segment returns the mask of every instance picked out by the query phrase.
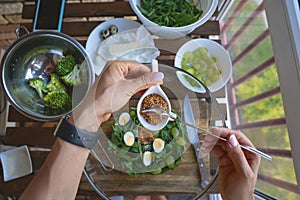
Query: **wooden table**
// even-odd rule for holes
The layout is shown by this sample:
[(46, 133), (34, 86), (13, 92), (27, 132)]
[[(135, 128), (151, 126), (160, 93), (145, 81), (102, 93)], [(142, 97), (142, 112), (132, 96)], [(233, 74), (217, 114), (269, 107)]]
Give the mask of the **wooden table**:
[[(13, 195), (18, 196), (25, 188), (32, 179), (43, 163), (48, 153), (48, 151), (44, 149), (35, 149), (40, 147), (48, 149), (51, 148), (55, 138), (53, 135), (57, 122), (41, 122), (33, 120), (22, 115), (13, 108), (10, 105), (7, 110), (7, 122), (6, 135), (2, 138), (3, 144), (8, 145), (17, 146), (25, 144), (32, 148), (31, 155), (33, 163), (34, 172), (27, 176), (5, 183), (2, 177), (0, 177), (0, 194), (5, 195)], [(138, 21), (138, 20), (127, 1), (116, 1), (112, 2), (108, 2), (86, 3), (82, 2), (78, 3), (66, 3), (62, 32), (67, 34), (75, 38), (84, 46), (90, 32), (98, 25), (107, 19), (117, 17), (124, 17)], [(220, 34), (219, 23), (218, 21), (208, 21), (207, 23), (193, 31), (189, 36), (192, 38), (200, 38), (198, 37), (208, 38), (211, 36), (217, 36)], [(174, 43), (170, 51), (162, 50), (161, 54), (158, 58), (159, 62), (172, 65), (175, 56), (175, 52), (186, 39), (179, 40), (179, 42), (157, 39), (155, 42), (159, 49), (159, 45)], [(77, 196), (79, 198), (82, 196), (91, 196), (98, 197), (98, 195), (83, 176), (80, 185)], [(35, 6), (33, 1), (25, 1), (24, 4), (22, 17), (25, 19), (32, 19), (34, 15)], [(215, 96), (221, 98), (225, 97), (225, 90), (223, 89), (216, 93)], [(30, 30), (32, 29), (32, 23), (23, 24)], [(221, 105), (224, 112), (226, 109), (226, 104)], [(212, 187), (212, 192), (219, 190), (215, 187)], [(112, 194), (117, 191), (112, 190), (107, 193)], [(125, 191), (124, 191), (119, 194), (125, 194)]]

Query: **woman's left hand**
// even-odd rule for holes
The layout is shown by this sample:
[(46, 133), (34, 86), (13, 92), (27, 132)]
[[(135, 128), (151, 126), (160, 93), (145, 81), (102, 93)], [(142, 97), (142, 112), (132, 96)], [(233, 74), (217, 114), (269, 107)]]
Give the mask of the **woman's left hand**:
[(225, 128), (218, 128), (214, 127), (211, 131), (214, 134), (227, 139), (226, 142), (219, 140), (216, 141), (216, 138), (209, 135), (206, 136), (203, 144), (204, 150), (208, 150), (212, 149), (213, 153), (218, 157), (219, 163), (219, 180), (221, 195), (224, 200), (231, 199), (247, 200), (254, 199), (254, 190), (261, 158), (257, 155), (251, 152), (241, 149), (240, 144), (246, 145), (255, 148), (251, 142), (242, 132)]

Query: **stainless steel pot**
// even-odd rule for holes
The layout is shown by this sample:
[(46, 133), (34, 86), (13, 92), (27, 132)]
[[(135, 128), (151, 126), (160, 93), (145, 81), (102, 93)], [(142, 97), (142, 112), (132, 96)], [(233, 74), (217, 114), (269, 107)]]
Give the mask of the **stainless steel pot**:
[[(25, 27), (27, 34), (17, 39), (5, 53), (1, 62), (1, 82), (7, 97), (11, 104), (19, 111), (23, 114), (31, 118), (42, 121), (46, 121), (55, 120), (72, 111), (80, 104), (86, 95), (91, 85), (94, 81), (94, 73), (91, 60), (89, 56), (81, 44), (71, 37), (65, 34), (55, 31), (37, 31), (29, 33)], [(71, 54), (78, 60), (82, 61), (81, 68), (81, 77), (82, 81), (80, 85), (69, 88), (69, 92), (72, 97), (72, 109), (63, 113), (60, 113), (53, 110), (46, 109), (34, 90), (28, 86), (28, 79), (39, 76), (44, 78), (44, 71), (45, 73), (47, 63), (49, 63), (49, 57), (53, 56), (54, 59), (66, 54)], [(16, 30), (18, 37), (20, 29)]]

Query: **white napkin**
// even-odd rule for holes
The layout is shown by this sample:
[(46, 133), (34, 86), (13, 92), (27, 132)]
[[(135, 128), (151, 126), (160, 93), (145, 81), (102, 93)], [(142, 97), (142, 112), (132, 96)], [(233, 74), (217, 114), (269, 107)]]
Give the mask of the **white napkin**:
[(152, 36), (144, 26), (140, 26), (139, 28), (121, 32), (115, 35), (113, 35), (101, 42), (99, 48), (94, 50), (97, 51), (95, 55), (96, 55), (93, 61), (94, 63), (94, 69), (96, 74), (99, 75), (102, 71), (107, 62), (111, 60), (123, 60), (134, 61), (142, 63), (151, 63), (152, 60), (159, 56), (160, 52), (155, 46)]

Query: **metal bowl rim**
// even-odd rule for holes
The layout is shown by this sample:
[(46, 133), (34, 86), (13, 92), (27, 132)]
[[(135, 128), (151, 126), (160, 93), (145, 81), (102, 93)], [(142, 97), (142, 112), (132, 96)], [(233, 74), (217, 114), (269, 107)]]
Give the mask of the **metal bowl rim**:
[[(39, 31), (35, 31), (27, 34), (19, 38), (7, 49), (2, 58), (0, 68), (1, 66), (1, 85), (5, 94), (11, 105), (24, 115), (35, 120), (41, 121), (45, 121), (56, 120), (70, 113), (74, 110), (81, 104), (83, 100), (87, 95), (89, 89), (93, 83), (95, 79), (94, 71), (93, 66), (91, 59), (89, 55), (84, 48), (78, 41), (71, 37), (63, 33), (55, 31), (49, 30), (45, 31), (40, 29)], [(88, 89), (85, 94), (81, 101), (68, 112), (58, 115), (48, 116), (35, 113), (27, 109), (25, 109), (15, 101), (8, 89), (6, 83), (4, 73), (6, 67), (6, 63), (7, 63), (10, 56), (13, 52), (13, 50), (19, 47), (24, 43), (33, 39), (36, 37), (46, 37), (44, 36), (54, 37), (58, 37), (64, 39), (75, 47), (77, 47), (83, 55), (87, 61), (88, 65), (90, 80), (88, 87)]]

